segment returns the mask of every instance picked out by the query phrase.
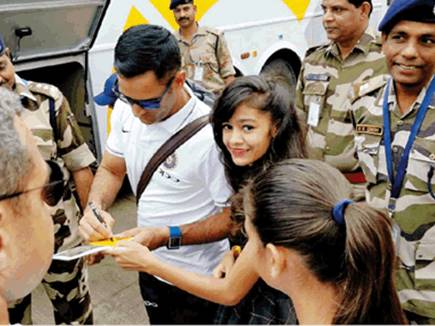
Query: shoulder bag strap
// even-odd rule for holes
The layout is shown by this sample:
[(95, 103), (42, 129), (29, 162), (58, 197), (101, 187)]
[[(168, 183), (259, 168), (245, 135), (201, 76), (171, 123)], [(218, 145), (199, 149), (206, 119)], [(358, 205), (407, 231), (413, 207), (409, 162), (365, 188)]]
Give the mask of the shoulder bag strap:
[(152, 176), (160, 164), (165, 161), (167, 157), (171, 155), (176, 149), (184, 143), (208, 124), (209, 120), (209, 116), (205, 115), (191, 122), (183, 128), (169, 138), (157, 151), (150, 160), (146, 166), (142, 174), (139, 182), (137, 187), (136, 196), (136, 203), (138, 203), (140, 198), (142, 194), (146, 188)]

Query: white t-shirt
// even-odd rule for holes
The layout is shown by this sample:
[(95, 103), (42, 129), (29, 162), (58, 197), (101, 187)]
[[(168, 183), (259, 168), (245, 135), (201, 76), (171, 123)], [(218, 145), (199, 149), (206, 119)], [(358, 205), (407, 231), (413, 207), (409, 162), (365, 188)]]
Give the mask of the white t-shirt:
[[(193, 222), (206, 218), (222, 209), (226, 205), (231, 191), (224, 174), (224, 169), (219, 157), (219, 150), (214, 141), (212, 127), (207, 125), (190, 139), (182, 145), (163, 163), (157, 168), (139, 201), (138, 208), (138, 226), (175, 226)], [(129, 181), (135, 192), (142, 173), (147, 163), (162, 144), (172, 135), (190, 122), (210, 112), (210, 108), (191, 94), (191, 98), (183, 108), (166, 120), (148, 126), (134, 116), (130, 106), (118, 100), (115, 104), (111, 117), (111, 131), (107, 141), (106, 149), (112, 154), (125, 159)], [(198, 273), (209, 274), (220, 261), (223, 254), (229, 247), (227, 239), (211, 243), (181, 246), (179, 250), (172, 250), (162, 247), (153, 252), (165, 261)]]

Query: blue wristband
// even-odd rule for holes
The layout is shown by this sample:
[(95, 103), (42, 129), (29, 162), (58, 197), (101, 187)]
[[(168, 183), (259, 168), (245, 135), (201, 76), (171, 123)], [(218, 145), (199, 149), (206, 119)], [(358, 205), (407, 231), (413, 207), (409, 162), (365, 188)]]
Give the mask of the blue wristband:
[(168, 249), (179, 249), (181, 245), (181, 241), (182, 235), (181, 228), (178, 226), (169, 226), (169, 240), (167, 246)]

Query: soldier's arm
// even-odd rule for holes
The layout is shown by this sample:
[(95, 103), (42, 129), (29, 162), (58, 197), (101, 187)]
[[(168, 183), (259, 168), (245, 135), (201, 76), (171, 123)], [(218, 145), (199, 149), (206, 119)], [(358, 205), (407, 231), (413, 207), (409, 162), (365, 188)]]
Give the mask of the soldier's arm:
[(218, 42), (216, 54), (218, 56), (219, 70), (220, 74), (224, 80), (227, 86), (232, 80), (231, 78), (227, 83), (226, 79), (231, 76), (234, 80), (235, 70), (233, 66), (231, 55), (223, 33), (220, 33), (217, 42)]
[(304, 97), (303, 93), (304, 89), (304, 78), (303, 80), (304, 72), (304, 66), (302, 65), (299, 75), (296, 88), (295, 97), (295, 106), (298, 116), (301, 120), (302, 121), (306, 121), (307, 115), (307, 109), (305, 106), (304, 101)]
[(77, 193), (79, 197), (81, 206), (83, 208), (85, 208), (88, 200), (89, 191), (90, 191), (93, 179), (93, 175), (92, 170), (88, 167), (87, 167), (72, 172), (72, 174), (76, 188)]

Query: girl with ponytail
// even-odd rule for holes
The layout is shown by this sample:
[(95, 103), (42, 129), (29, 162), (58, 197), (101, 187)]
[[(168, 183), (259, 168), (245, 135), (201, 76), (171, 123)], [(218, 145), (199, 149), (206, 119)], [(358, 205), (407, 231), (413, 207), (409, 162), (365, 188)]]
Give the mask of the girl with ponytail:
[(295, 159), (289, 159), (276, 164), (253, 179), (244, 190), (245, 226), (249, 239), (245, 249), (253, 253), (253, 258), (262, 263), (256, 265), (258, 274), (271, 286), (285, 292), (293, 300), (298, 320), (302, 324), (402, 324), (406, 322), (400, 306), (394, 283), (395, 252), (391, 235), (391, 228), (389, 220), (383, 213), (370, 207), (365, 203), (355, 203), (348, 199), (351, 195), (351, 186), (342, 174), (336, 169), (320, 161)]

